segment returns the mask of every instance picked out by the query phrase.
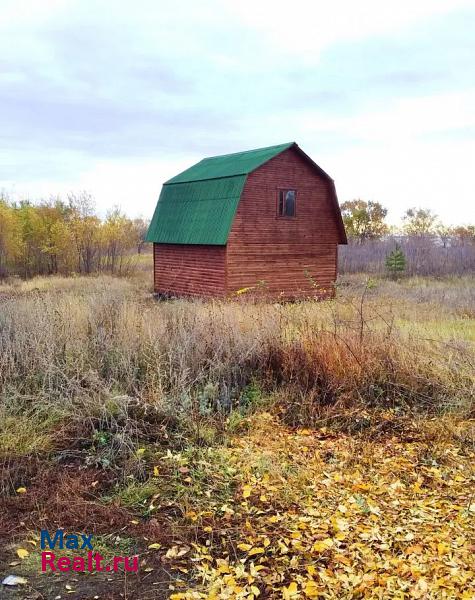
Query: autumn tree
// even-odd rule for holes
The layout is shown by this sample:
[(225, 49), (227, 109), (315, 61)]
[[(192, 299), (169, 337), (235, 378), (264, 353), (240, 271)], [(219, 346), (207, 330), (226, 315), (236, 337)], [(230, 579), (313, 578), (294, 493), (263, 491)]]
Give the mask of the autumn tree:
[(105, 221), (102, 226), (101, 230), (104, 254), (103, 265), (108, 271), (121, 273), (130, 261), (128, 260), (135, 249), (137, 245), (137, 239), (136, 230), (133, 222), (124, 215), (118, 208), (115, 208), (108, 213)]
[(35, 274), (41, 274), (46, 272), (46, 268), (44, 262), (44, 258), (41, 251), (42, 240), (41, 221), (36, 207), (29, 201), (20, 201), (19, 205), (16, 209), (20, 229), (22, 244), (21, 253), (19, 259), (20, 272), (23, 276), (30, 277)]
[(435, 234), (438, 216), (429, 209), (419, 208), (410, 208), (405, 213), (403, 217), (403, 230), (408, 235), (418, 237), (427, 237)]
[(46, 266), (48, 274), (54, 274), (60, 272), (69, 272), (73, 270), (73, 240), (71, 231), (68, 225), (71, 211), (68, 205), (58, 198), (53, 198), (48, 201), (42, 201), (36, 208), (39, 219), (38, 226), (39, 248), (46, 262)]
[(70, 210), (69, 225), (76, 253), (77, 261), (77, 267), (79, 272), (90, 273), (97, 267), (97, 260), (100, 254), (100, 220), (95, 213), (95, 207), (93, 199), (91, 195), (85, 192), (77, 194), (69, 194), (68, 199), (68, 205)]
[(14, 267), (21, 254), (22, 248), (20, 225), (17, 213), (10, 204), (7, 197), (3, 193), (0, 197), (0, 276), (4, 276), (9, 274), (9, 270)]
[(438, 223), (434, 229), (435, 234), (442, 244), (443, 247), (445, 248), (449, 246), (452, 238), (453, 233), (453, 229), (449, 226), (447, 226), (442, 223)]
[(146, 242), (145, 239), (148, 229), (149, 225), (149, 221), (142, 218), (137, 218), (133, 220), (134, 234), (136, 239), (137, 251), (140, 255)]
[(142, 219), (131, 220), (117, 208), (109, 211), (104, 222), (97, 216), (93, 199), (89, 194), (82, 192), (78, 194), (70, 194), (66, 203), (59, 198), (51, 198), (35, 204), (29, 201), (12, 202), (4, 195), (0, 194), (0, 276), (6, 276), (13, 273), (28, 277), (40, 274), (68, 273), (72, 272), (89, 273), (104, 270), (121, 273), (130, 267), (133, 255), (141, 250), (147, 228), (147, 222)]
[(367, 201), (359, 199), (347, 201), (342, 204), (341, 208), (343, 219), (348, 236), (362, 243), (367, 240), (377, 239), (388, 233), (389, 229), (385, 221), (387, 214), (387, 209), (382, 206), (379, 202)]
[(455, 241), (462, 246), (467, 245), (471, 245), (475, 244), (475, 225), (461, 225), (453, 228), (452, 231), (452, 236)]

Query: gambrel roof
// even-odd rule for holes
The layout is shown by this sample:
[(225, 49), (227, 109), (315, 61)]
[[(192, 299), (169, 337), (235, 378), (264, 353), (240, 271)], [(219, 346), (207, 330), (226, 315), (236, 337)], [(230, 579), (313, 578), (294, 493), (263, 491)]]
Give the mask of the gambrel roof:
[(158, 243), (189, 244), (226, 245), (231, 227), (248, 174), (254, 171), (268, 161), (289, 148), (293, 147), (318, 170), (319, 174), (331, 182), (330, 186), (336, 207), (336, 218), (340, 221), (341, 243), (346, 243), (346, 237), (336, 196), (333, 180), (301, 150), (295, 142), (282, 144), (254, 150), (206, 158), (164, 183), (147, 235), (146, 241)]

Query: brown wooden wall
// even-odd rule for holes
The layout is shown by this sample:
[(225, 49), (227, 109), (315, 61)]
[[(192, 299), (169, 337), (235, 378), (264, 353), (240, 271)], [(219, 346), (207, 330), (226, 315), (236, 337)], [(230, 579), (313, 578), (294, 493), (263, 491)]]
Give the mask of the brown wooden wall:
[(226, 246), (197, 245), (165, 244), (154, 244), (154, 292), (167, 294), (180, 295), (220, 296), (225, 294)]
[[(332, 295), (337, 272), (337, 248), (339, 237), (336, 217), (330, 196), (329, 183), (314, 170), (292, 147), (273, 159), (249, 175), (242, 195), (228, 240), (227, 253), (227, 289), (228, 293), (244, 288), (256, 286), (272, 295), (281, 295), (285, 298), (313, 295), (316, 291), (320, 295)], [(278, 218), (277, 213), (277, 202), (278, 190), (283, 188), (296, 189), (296, 218)], [(322, 289), (329, 291), (322, 294)]]

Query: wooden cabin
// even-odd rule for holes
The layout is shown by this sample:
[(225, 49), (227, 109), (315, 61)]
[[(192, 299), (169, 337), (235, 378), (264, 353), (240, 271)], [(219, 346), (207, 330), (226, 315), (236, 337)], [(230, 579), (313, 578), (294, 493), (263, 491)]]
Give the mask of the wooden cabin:
[(154, 274), (154, 289), (157, 294), (176, 296), (188, 295), (221, 297), (247, 294), (287, 300), (308, 297), (330, 297), (334, 295), (334, 285), (337, 274), (337, 247), (347, 241), (333, 180), (294, 143), (280, 145), (204, 159), (164, 183), (147, 235), (147, 241), (153, 242)]

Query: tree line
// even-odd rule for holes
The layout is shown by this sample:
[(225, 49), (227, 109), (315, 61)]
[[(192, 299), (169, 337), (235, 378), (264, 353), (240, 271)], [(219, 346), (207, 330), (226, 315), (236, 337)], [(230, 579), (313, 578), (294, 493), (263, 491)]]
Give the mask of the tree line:
[(475, 244), (475, 225), (463, 225), (451, 227), (444, 225), (433, 211), (423, 208), (409, 208), (402, 217), (402, 224), (400, 228), (391, 227), (386, 223), (387, 209), (378, 202), (357, 199), (345, 202), (340, 206), (347, 234), (351, 241), (358, 243), (363, 243), (370, 240), (377, 240), (389, 235), (399, 235), (412, 236), (420, 238), (431, 238), (435, 241), (439, 241), (445, 245), (449, 243), (464, 244)]
[(381, 203), (358, 199), (345, 202), (341, 206), (342, 214), (350, 245), (342, 248), (339, 254), (340, 272), (359, 272), (382, 273), (389, 270), (393, 274), (397, 271), (412, 275), (436, 275), (461, 274), (475, 272), (475, 225), (468, 224), (451, 227), (444, 224), (432, 210), (423, 208), (410, 208), (403, 214), (401, 227), (392, 227), (386, 223), (387, 210)]
[(144, 219), (130, 219), (116, 208), (109, 211), (104, 220), (98, 217), (93, 198), (85, 192), (77, 194), (69, 194), (66, 200), (55, 198), (34, 203), (27, 201), (14, 202), (4, 194), (0, 194), (0, 277), (15, 275), (26, 277), (38, 275), (105, 272), (124, 274), (130, 270), (134, 255), (142, 251), (148, 224)]
[[(15, 275), (28, 278), (37, 275), (107, 272), (126, 275), (132, 268), (136, 254), (143, 251), (148, 222), (143, 219), (130, 219), (117, 208), (110, 210), (103, 220), (98, 216), (93, 199), (88, 193), (68, 194), (67, 199), (53, 198), (35, 203), (24, 201), (15, 202), (0, 192), (0, 277)], [(403, 265), (405, 273), (426, 275), (461, 274), (475, 270), (475, 225), (449, 227), (443, 224), (431, 210), (422, 208), (411, 208), (404, 213), (401, 228), (390, 227), (386, 221), (388, 210), (378, 202), (355, 199), (341, 204), (342, 214), (350, 245), (340, 249), (340, 272), (384, 272), (389, 263)]]

